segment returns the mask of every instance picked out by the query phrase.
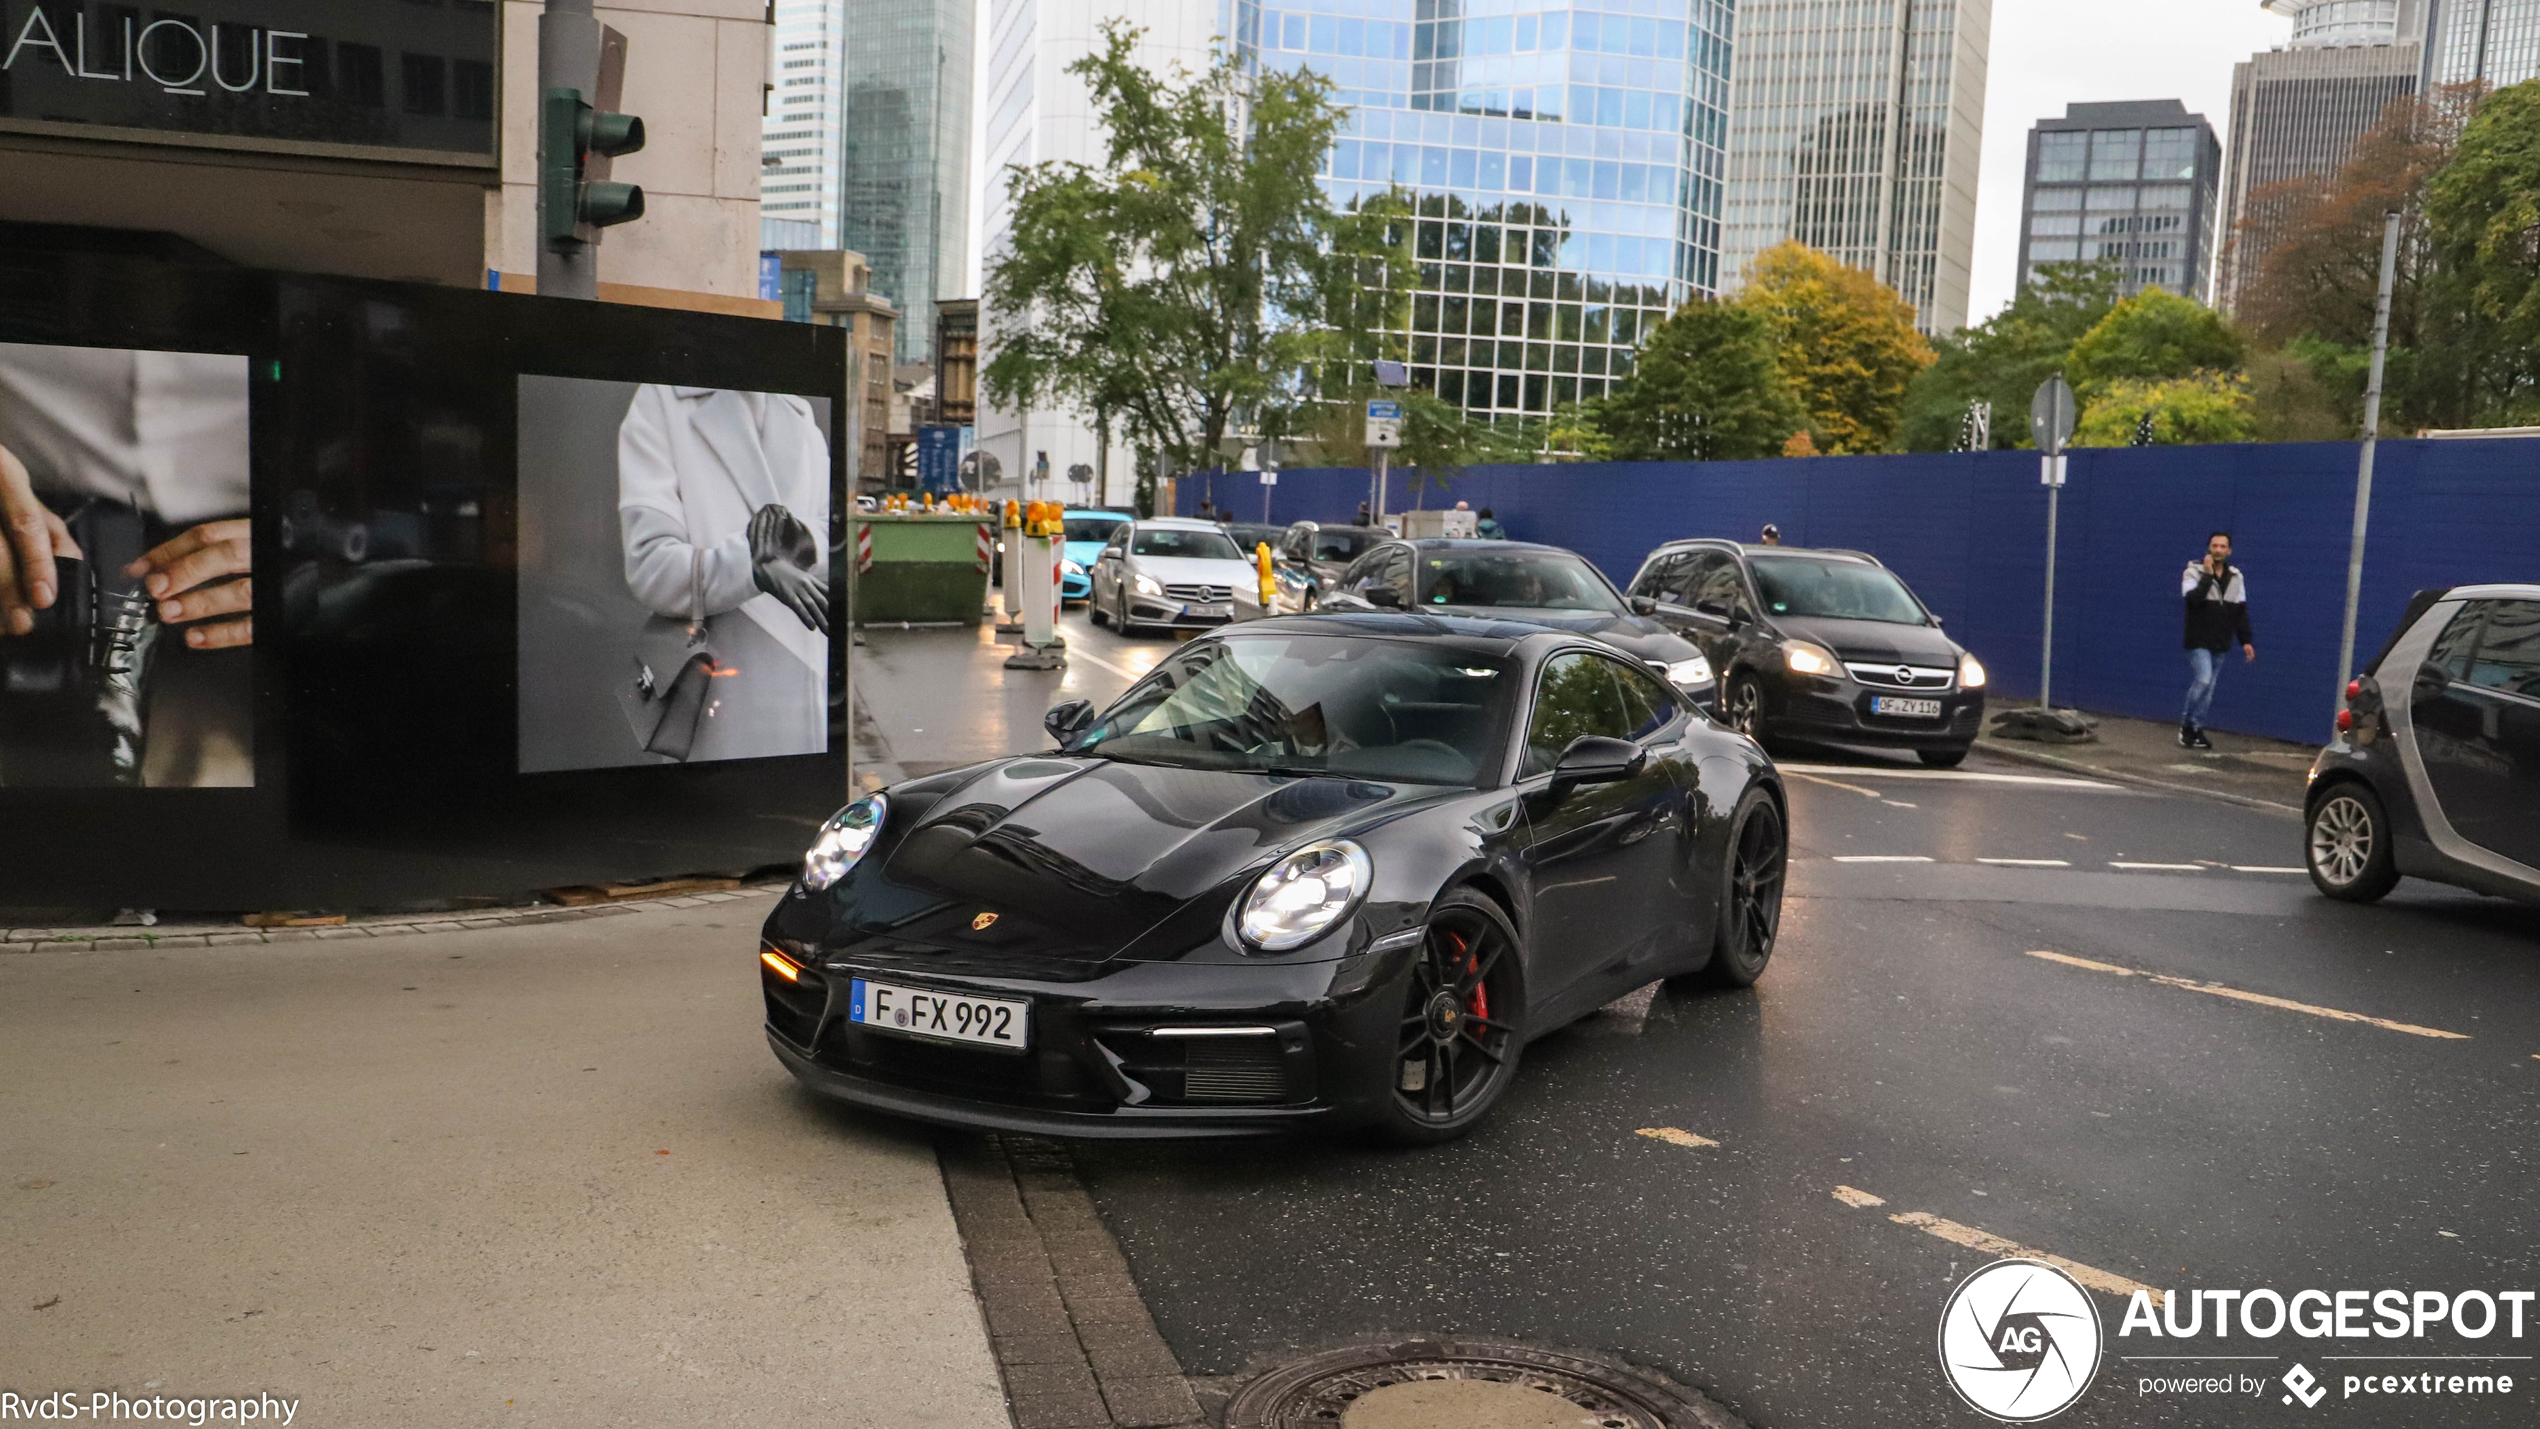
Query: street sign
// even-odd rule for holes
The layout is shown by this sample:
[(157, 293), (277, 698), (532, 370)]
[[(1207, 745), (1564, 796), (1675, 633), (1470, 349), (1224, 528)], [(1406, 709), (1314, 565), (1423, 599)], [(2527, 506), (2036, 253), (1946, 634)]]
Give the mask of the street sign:
[(2039, 387), (2033, 399), (2031, 411), (2031, 431), (2033, 443), (2037, 450), (2050, 456), (2061, 455), (2074, 429), (2077, 416), (2077, 405), (2072, 388), (2058, 373)]
[(1366, 422), (1365, 440), (1364, 445), (1374, 449), (1393, 449), (1401, 446), (1400, 433), (1401, 424), (1398, 418), (1380, 418), (1372, 416)]
[(1399, 421), (1403, 415), (1400, 403), (1389, 400), (1370, 400), (1367, 405), (1367, 416), (1369, 420), (1384, 420)]
[(2060, 487), (2065, 484), (2069, 456), (2060, 454), (2041, 457), (2041, 484), (2050, 487)]
[(1271, 469), (1263, 469), (1259, 474), (1259, 483), (1266, 488), (1278, 485), (1278, 473)]

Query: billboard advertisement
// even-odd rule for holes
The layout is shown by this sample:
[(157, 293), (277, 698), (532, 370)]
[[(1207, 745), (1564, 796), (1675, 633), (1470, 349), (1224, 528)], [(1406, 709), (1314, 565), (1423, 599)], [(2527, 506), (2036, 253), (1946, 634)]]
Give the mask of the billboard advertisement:
[(203, 788), (254, 785), (252, 630), (248, 357), (231, 354), (0, 342), (0, 674), (0, 787)]
[(519, 769), (528, 772), (820, 754), (828, 748), (830, 646), (830, 401), (821, 397), (522, 374), (519, 390)]

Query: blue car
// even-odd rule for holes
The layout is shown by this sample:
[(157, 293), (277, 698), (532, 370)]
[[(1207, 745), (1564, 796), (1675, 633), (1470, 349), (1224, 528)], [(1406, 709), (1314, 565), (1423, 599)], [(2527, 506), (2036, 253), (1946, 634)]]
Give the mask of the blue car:
[(1096, 509), (1063, 511), (1063, 532), (1061, 578), (1061, 597), (1063, 602), (1087, 601), (1091, 591), (1090, 572), (1103, 547), (1117, 530), (1129, 523), (1132, 517), (1120, 512)]

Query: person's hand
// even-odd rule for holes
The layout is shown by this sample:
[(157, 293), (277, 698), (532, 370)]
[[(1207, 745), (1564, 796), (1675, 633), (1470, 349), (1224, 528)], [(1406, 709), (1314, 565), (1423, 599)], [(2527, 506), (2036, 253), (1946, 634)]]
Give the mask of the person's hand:
[(36, 498), (26, 467), (6, 446), (0, 446), (0, 526), (5, 526), (5, 539), (0, 539), (0, 635), (25, 635), (34, 628), (34, 611), (50, 608), (57, 599), (55, 558), (80, 559), (83, 555), (61, 518)]
[(126, 568), (125, 575), (141, 579), (145, 591), (154, 599), (160, 619), (168, 625), (191, 624), (184, 634), (188, 647), (207, 650), (252, 644), (251, 525), (245, 518), (200, 523), (147, 553)]
[(2244, 662), (2254, 662), (2255, 653), (2253, 644), (2244, 644), (2242, 648), (2244, 655)]
[(806, 527), (784, 507), (773, 504), (760, 508), (753, 516), (747, 531), (751, 549), (753, 582), (759, 590), (778, 599), (809, 629), (829, 633), (829, 590), (827, 581), (811, 569), (818, 559), (819, 543)]

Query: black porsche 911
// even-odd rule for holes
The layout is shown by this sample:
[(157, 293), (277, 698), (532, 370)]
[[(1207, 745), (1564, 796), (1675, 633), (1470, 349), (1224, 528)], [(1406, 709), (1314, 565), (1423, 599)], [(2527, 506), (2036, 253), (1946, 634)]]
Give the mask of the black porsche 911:
[(1777, 773), (1754, 742), (1715, 725), (1646, 669), (1587, 636), (1509, 622), (1390, 613), (1282, 618), (1245, 624), (1184, 645), (1104, 712), (1074, 700), (1047, 715), (1058, 748), (907, 781), (855, 802), (828, 822), (764, 929), (761, 968), (770, 1046), (806, 1086), (857, 1104), (934, 1121), (1073, 1136), (1189, 1136), (1355, 1126), (1407, 1144), (1445, 1140), (1471, 1128), (1506, 1091), (1526, 1043), (1655, 978), (1695, 975), (1732, 988), (1753, 983), (1772, 955), (1780, 918), (1788, 817)]

